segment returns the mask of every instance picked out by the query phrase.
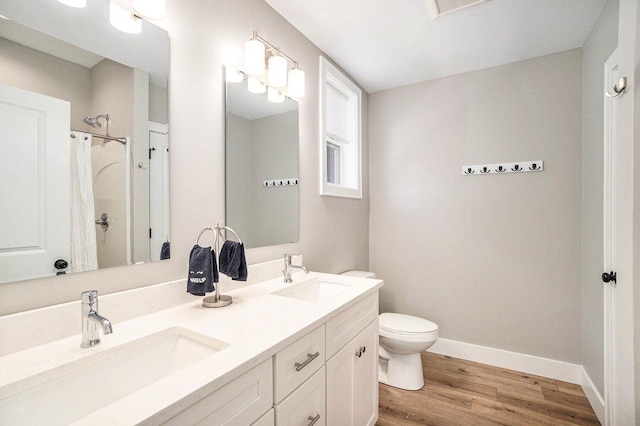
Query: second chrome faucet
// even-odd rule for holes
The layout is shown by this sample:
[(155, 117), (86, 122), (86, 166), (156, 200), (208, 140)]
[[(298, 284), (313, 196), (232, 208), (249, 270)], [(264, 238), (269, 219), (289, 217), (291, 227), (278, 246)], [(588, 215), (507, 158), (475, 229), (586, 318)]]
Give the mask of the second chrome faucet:
[(292, 269), (300, 269), (307, 273), (308, 273), (308, 269), (301, 265), (294, 265), (290, 262), (292, 262), (292, 256), (300, 256), (295, 254), (285, 254), (284, 257), (284, 271), (283, 269), (284, 281), (286, 283), (292, 283), (291, 273), (292, 275)]
[(98, 314), (98, 294), (96, 290), (89, 290), (91, 291), (86, 291), (81, 294), (81, 315), (82, 335), (81, 348), (87, 348), (95, 346), (100, 343), (98, 325), (100, 325), (103, 330), (104, 334), (112, 334), (112, 326), (110, 321), (106, 318)]

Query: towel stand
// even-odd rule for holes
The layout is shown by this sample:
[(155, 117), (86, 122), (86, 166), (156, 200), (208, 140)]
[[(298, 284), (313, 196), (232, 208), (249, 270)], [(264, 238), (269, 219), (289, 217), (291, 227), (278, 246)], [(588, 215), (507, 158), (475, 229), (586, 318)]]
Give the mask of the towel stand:
[[(218, 257), (220, 253), (220, 238), (227, 240), (222, 234), (222, 230), (227, 230), (234, 234), (239, 243), (243, 244), (237, 233), (229, 227), (217, 223), (212, 226), (208, 226), (201, 230), (196, 240), (196, 244), (199, 245), (199, 241), (202, 235), (207, 231), (212, 231), (215, 235), (215, 240), (214, 244)], [(227, 295), (220, 295), (220, 284), (218, 281), (215, 286), (215, 291), (214, 295), (203, 298), (203, 306), (213, 308), (217, 308), (227, 306), (232, 303), (232, 297)]]

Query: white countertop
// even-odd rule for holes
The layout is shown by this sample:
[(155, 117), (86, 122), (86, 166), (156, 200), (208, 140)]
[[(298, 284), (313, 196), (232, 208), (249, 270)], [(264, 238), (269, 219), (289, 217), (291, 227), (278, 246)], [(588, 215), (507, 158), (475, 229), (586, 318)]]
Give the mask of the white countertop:
[[(202, 298), (195, 298), (192, 302), (122, 322), (113, 324), (113, 334), (101, 337), (102, 342), (94, 348), (84, 349), (79, 348), (80, 336), (76, 335), (0, 357), (0, 399), (8, 396), (24, 385), (24, 380), (97, 353), (110, 350), (123, 344), (169, 328), (179, 326), (229, 344), (224, 349), (196, 363), (131, 394), (74, 423), (98, 425), (157, 424), (170, 418), (213, 391), (249, 370), (361, 299), (375, 292), (384, 282), (377, 280), (312, 272), (307, 275), (301, 272), (293, 274), (294, 283), (285, 285), (281, 277), (224, 293), (233, 297), (233, 304), (222, 308), (206, 308), (202, 306)], [(351, 285), (327, 301), (313, 302), (270, 294), (291, 285), (315, 278)], [(109, 318), (109, 312), (101, 307), (100, 314)], [(78, 312), (78, 329), (81, 318)]]

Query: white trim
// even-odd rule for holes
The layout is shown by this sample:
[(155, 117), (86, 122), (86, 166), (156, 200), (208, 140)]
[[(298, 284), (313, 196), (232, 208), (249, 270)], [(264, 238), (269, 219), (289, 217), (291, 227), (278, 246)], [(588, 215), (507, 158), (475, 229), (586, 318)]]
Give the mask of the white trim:
[(605, 409), (604, 400), (603, 396), (599, 393), (597, 389), (593, 383), (590, 377), (584, 368), (582, 368), (582, 377), (581, 386), (590, 404), (599, 420), (603, 424), (605, 424)]
[(431, 352), (481, 363), (498, 367), (505, 368), (576, 384), (582, 385), (584, 370), (581, 365), (545, 358), (488, 347), (445, 339), (439, 338), (429, 350)]
[[(324, 196), (332, 196), (361, 199), (363, 191), (362, 174), (362, 91), (352, 80), (322, 56), (320, 56), (319, 64), (320, 78), (319, 96), (320, 126), (320, 194)], [(357, 186), (356, 188), (333, 184), (327, 182), (327, 158), (325, 144), (327, 139), (326, 126), (326, 107), (325, 103), (326, 95), (326, 84), (330, 84), (336, 89), (356, 101), (355, 111), (356, 117), (353, 130), (356, 146)], [(340, 175), (345, 176), (342, 170)]]

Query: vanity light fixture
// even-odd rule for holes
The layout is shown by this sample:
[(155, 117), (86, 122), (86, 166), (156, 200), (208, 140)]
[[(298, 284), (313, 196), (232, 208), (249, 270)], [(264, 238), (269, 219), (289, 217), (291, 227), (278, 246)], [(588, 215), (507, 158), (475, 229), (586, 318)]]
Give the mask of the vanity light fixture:
[[(299, 98), (305, 96), (305, 73), (298, 67), (298, 62), (282, 52), (279, 48), (270, 43), (258, 35), (257, 31), (253, 31), (252, 38), (244, 44), (244, 70), (248, 75), (264, 81), (265, 79), (267, 86), (279, 89), (276, 93), (285, 93), (294, 98)], [(292, 68), (288, 70), (289, 63), (293, 64)], [(266, 80), (263, 76), (266, 70)]]
[(225, 77), (227, 82), (238, 83), (243, 81), (244, 79), (244, 74), (236, 68), (232, 66), (227, 65), (225, 68)]
[[(244, 48), (244, 70), (250, 75), (258, 76), (263, 74), (265, 71), (265, 45), (254, 37), (245, 43)], [(253, 34), (257, 37), (256, 33)]]
[(155, 20), (164, 18), (166, 14), (166, 0), (133, 0), (132, 5), (135, 11), (140, 15), (151, 20)]
[(304, 97), (305, 93), (305, 72), (298, 68), (297, 63), (294, 69), (289, 70), (288, 75), (288, 92), (291, 97), (295, 98), (299, 98)]
[(287, 82), (287, 68), (288, 66), (287, 61), (280, 53), (278, 49), (275, 54), (269, 58), (268, 65), (267, 84), (272, 87), (277, 88), (281, 88), (286, 86)]
[(86, 7), (87, 3), (87, 0), (58, 0), (59, 2), (68, 6), (74, 7), (77, 8), (82, 8)]
[(141, 32), (142, 26), (141, 18), (129, 10), (112, 0), (110, 3), (110, 23), (117, 29), (123, 32), (131, 34), (137, 34)]

